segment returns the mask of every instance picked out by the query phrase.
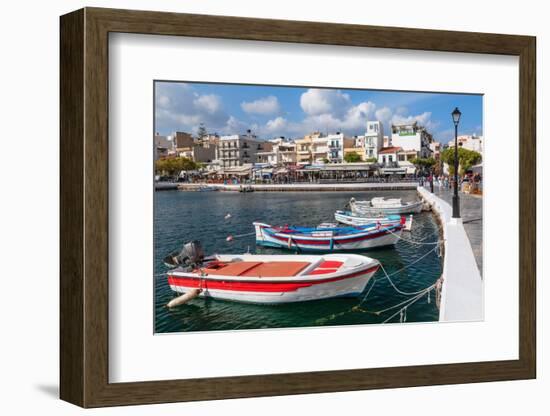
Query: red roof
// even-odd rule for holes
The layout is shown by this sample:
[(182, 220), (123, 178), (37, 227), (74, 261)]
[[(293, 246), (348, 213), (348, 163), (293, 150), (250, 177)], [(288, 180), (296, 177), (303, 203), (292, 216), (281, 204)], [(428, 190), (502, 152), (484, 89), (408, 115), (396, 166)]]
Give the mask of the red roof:
[(402, 150), (402, 148), (401, 147), (397, 147), (393, 146), (395, 147), (388, 147), (380, 149), (381, 150), (377, 153), (382, 154), (395, 153)]

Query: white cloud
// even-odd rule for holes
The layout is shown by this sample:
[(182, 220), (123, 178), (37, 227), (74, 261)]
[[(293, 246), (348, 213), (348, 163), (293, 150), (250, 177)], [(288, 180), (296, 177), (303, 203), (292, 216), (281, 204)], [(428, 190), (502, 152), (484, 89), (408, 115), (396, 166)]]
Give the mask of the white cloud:
[(212, 94), (208, 95), (199, 95), (194, 101), (194, 106), (200, 111), (205, 111), (211, 114), (213, 114), (221, 110), (222, 105), (220, 96), (215, 95)]
[(288, 125), (288, 121), (284, 118), (279, 116), (277, 118), (270, 120), (266, 123), (265, 127), (262, 131), (268, 134), (283, 135), (285, 134), (277, 134), (282, 132), (286, 132)]
[(273, 136), (298, 137), (314, 131), (328, 132), (333, 133), (339, 131), (343, 132), (347, 135), (363, 134), (366, 127), (366, 120), (374, 118), (376, 106), (373, 102), (368, 101), (353, 105), (348, 106), (345, 112), (340, 111), (340, 114), (332, 112), (327, 112), (316, 114), (309, 114), (300, 121), (290, 121), (280, 116), (270, 120), (260, 129), (260, 133), (265, 136)]
[[(322, 89), (309, 89), (300, 96), (300, 104), (304, 113), (302, 119), (289, 119), (282, 116), (284, 110), (276, 96), (271, 95), (248, 102), (242, 102), (241, 106), (246, 114), (241, 120), (225, 111), (221, 97), (215, 94), (199, 94), (192, 85), (180, 83), (159, 83), (156, 87), (156, 129), (166, 134), (176, 130), (194, 132), (202, 122), (209, 132), (223, 134), (241, 134), (250, 129), (263, 138), (282, 136), (296, 138), (314, 131), (334, 133), (340, 131), (349, 136), (364, 134), (367, 120), (378, 120), (383, 123), (386, 134), (391, 134), (390, 127), (391, 123), (399, 124), (417, 122), (435, 134), (438, 124), (431, 119), (432, 113), (409, 114), (407, 108), (402, 106), (392, 107), (388, 106), (378, 107), (373, 101), (366, 101), (354, 104), (349, 95), (338, 90)], [(264, 116), (271, 115), (268, 120), (259, 125), (247, 114)]]
[(373, 102), (367, 101), (369, 102), (363, 102), (357, 105), (350, 108), (347, 112), (342, 122), (342, 129), (350, 130), (356, 132), (358, 129), (364, 131), (366, 127), (366, 121), (373, 118), (375, 112), (376, 106)]
[(435, 128), (436, 124), (431, 121), (431, 112), (426, 112), (416, 115), (409, 115), (407, 116), (396, 114), (392, 117), (392, 124), (408, 124), (412, 123), (416, 121), (419, 124), (425, 127), (429, 130)]
[(310, 89), (301, 95), (300, 102), (301, 107), (306, 114), (311, 115), (317, 115), (331, 113), (337, 116), (344, 114), (348, 110), (351, 105), (351, 100), (348, 94), (343, 93), (339, 90), (319, 89)]
[(381, 121), (384, 125), (388, 124), (392, 117), (392, 110), (388, 107), (382, 107), (376, 111), (375, 116), (376, 120)]
[(275, 114), (280, 112), (280, 106), (277, 97), (273, 96), (269, 96), (250, 102), (242, 102), (241, 107), (246, 113), (266, 115)]
[(396, 108), (395, 113), (402, 116), (406, 115), (408, 111), (407, 107), (403, 106), (400, 106)]
[(158, 83), (156, 86), (155, 96), (156, 100), (156, 115), (155, 113), (156, 129), (166, 134), (177, 130), (191, 132), (196, 132), (200, 124), (203, 123), (209, 132), (214, 132), (219, 131), (225, 127), (228, 121), (229, 117), (223, 108), (223, 103), (219, 96), (212, 94), (198, 94), (190, 85), (183, 83)]

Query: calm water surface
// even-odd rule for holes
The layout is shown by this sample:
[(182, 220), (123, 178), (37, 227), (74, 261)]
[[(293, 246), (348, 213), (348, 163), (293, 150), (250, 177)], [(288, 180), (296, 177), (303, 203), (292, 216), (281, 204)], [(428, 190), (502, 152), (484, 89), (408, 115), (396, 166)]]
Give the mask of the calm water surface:
[[(231, 242), (226, 241), (226, 236), (253, 233), (252, 221), (262, 221), (275, 225), (291, 224), (295, 225), (316, 226), (322, 222), (334, 222), (334, 210), (342, 209), (350, 197), (368, 199), (374, 196), (399, 197), (406, 201), (417, 199), (416, 191), (352, 192), (256, 192), (252, 193), (163, 191), (155, 193), (154, 245), (155, 269), (155, 333), (173, 332), (273, 328), (382, 323), (398, 309), (378, 315), (374, 313), (408, 298), (394, 291), (380, 269), (376, 275), (376, 283), (359, 309), (355, 308), (363, 298), (341, 298), (280, 305), (255, 305), (208, 299), (196, 299), (185, 305), (172, 309), (166, 309), (165, 304), (176, 295), (168, 286), (162, 259), (168, 253), (180, 248), (184, 242), (195, 239), (201, 240), (207, 255), (218, 253), (241, 253), (249, 251), (253, 253), (280, 254), (285, 252), (280, 250), (256, 247), (254, 235), (238, 238)], [(413, 292), (433, 284), (441, 275), (441, 258), (433, 252), (415, 264), (391, 278), (402, 291)], [(430, 245), (419, 246), (400, 240), (394, 247), (364, 251), (360, 253), (379, 260), (389, 274), (413, 262), (434, 248)], [(429, 211), (414, 216), (412, 233), (403, 233), (403, 237), (419, 241), (438, 241), (438, 226)], [(435, 321), (439, 317), (432, 292), (430, 302), (426, 296), (408, 308), (406, 322)], [(369, 291), (375, 279), (371, 279), (362, 297)], [(399, 322), (398, 315), (390, 322)], [(223, 219), (229, 212), (231, 219)]]

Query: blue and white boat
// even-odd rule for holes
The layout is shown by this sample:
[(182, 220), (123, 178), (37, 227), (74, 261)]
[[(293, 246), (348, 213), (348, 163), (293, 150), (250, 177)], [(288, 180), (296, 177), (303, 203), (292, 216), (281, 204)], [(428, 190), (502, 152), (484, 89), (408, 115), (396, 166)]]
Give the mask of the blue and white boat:
[[(384, 225), (389, 223), (393, 223), (401, 220), (401, 215), (375, 216), (367, 216), (355, 213), (351, 211), (337, 210), (334, 215), (336, 221), (340, 223), (348, 225), (359, 226), (373, 224), (379, 224)], [(412, 215), (405, 218), (405, 226), (403, 230), (410, 231), (412, 227)]]
[(257, 244), (263, 246), (288, 249), (289, 250), (315, 252), (327, 252), (357, 250), (364, 250), (378, 247), (394, 245), (399, 239), (405, 224), (404, 218), (382, 225), (375, 223), (359, 226), (335, 227), (321, 227), (276, 226), (258, 222), (254, 222)]

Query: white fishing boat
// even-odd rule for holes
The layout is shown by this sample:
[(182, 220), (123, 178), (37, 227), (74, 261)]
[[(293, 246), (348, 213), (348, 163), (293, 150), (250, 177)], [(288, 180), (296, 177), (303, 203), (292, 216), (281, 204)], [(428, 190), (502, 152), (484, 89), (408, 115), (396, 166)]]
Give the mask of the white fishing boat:
[(184, 297), (207, 297), (232, 301), (266, 304), (275, 304), (306, 301), (338, 297), (359, 296), (365, 289), (370, 279), (381, 265), (377, 260), (357, 254), (284, 255), (225, 254), (215, 256), (207, 261), (180, 266), (168, 272), (168, 283), (171, 289)]
[[(390, 224), (396, 221), (400, 221), (402, 216), (396, 215), (390, 215), (381, 217), (371, 216), (365, 216), (351, 212), (352, 211), (337, 210), (334, 215), (335, 219), (340, 223), (349, 225), (358, 226), (366, 225), (371, 224), (382, 224), (380, 225)], [(409, 215), (405, 220), (405, 226), (403, 230), (410, 231), (412, 227), (413, 216)]]
[(358, 214), (365, 216), (384, 216), (396, 214), (413, 214), (421, 212), (423, 204), (422, 201), (401, 202), (403, 201), (399, 198), (390, 199), (378, 198), (372, 198), (371, 200), (359, 201), (356, 200), (352, 197), (349, 202), (349, 206), (352, 212)]

